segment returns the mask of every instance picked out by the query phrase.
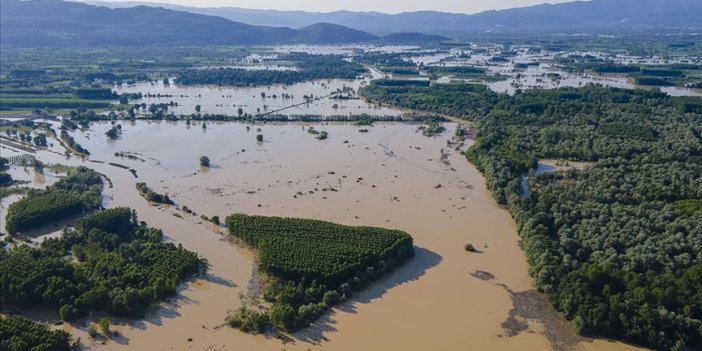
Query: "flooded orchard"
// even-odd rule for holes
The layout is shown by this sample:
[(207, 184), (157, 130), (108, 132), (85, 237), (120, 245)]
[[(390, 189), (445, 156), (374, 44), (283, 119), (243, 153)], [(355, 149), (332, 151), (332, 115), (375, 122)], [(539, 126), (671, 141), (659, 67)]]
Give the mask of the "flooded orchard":
[[(152, 309), (143, 320), (115, 320), (118, 335), (104, 345), (95, 342), (88, 347), (100, 350), (124, 349), (291, 350), (428, 349), (457, 350), (466, 348), (511, 350), (630, 349), (628, 345), (583, 339), (574, 335), (571, 329), (532, 287), (514, 223), (508, 212), (498, 206), (487, 191), (482, 175), (449, 143), (457, 124), (445, 123), (447, 131), (436, 137), (425, 137), (414, 123), (377, 123), (373, 126), (358, 127), (348, 124), (277, 124), (207, 123), (207, 129), (193, 122), (122, 122), (122, 133), (118, 140), (108, 140), (104, 133), (113, 126), (109, 123), (94, 123), (88, 131), (71, 133), (92, 154), (88, 161), (39, 150), (36, 156), (45, 162), (89, 166), (109, 177), (115, 188), (106, 192), (110, 206), (130, 206), (138, 211), (140, 219), (164, 230), (166, 238), (202, 255), (212, 265), (206, 277), (184, 284), (178, 295)], [(405, 230), (414, 237), (417, 256), (396, 271), (329, 312), (311, 326), (286, 340), (246, 334), (223, 325), (228, 312), (241, 306), (243, 298), (254, 296), (258, 287), (254, 253), (230, 240), (224, 229), (198, 217), (239, 213), (313, 218), (351, 225), (377, 226)], [(151, 206), (136, 191), (135, 182), (145, 182), (156, 192), (169, 194), (177, 206)], [(85, 323), (61, 326), (88, 341)], [(309, 129), (328, 132), (328, 140), (317, 140)], [(200, 168), (198, 159), (205, 154), (212, 161), (209, 168)], [(463, 249), (465, 244), (472, 243), (478, 252), (468, 253)], [(110, 163), (134, 169), (137, 176)], [(185, 205), (197, 216), (180, 210)], [(14, 152), (5, 147), (2, 154)]]

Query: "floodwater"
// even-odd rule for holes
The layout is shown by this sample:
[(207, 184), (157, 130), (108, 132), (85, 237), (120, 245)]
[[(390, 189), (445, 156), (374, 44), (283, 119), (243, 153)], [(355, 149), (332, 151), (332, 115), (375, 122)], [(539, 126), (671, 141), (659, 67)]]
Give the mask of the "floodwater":
[[(46, 169), (41, 173), (34, 170), (33, 167), (21, 167), (14, 165), (3, 171), (12, 175), (14, 181), (19, 182), (18, 187), (27, 187), (31, 188), (42, 189), (53, 184), (63, 176)], [(31, 230), (21, 232), (23, 237), (34, 239), (42, 239), (46, 237), (56, 236), (61, 233), (61, 223), (52, 223), (52, 224)], [(0, 239), (4, 233), (5, 221), (9, 204), (22, 198), (24, 195), (14, 194), (0, 199)], [(2, 146), (0, 153), (4, 157), (9, 157), (20, 153)]]
[[(313, 124), (316, 130), (329, 132), (329, 139), (320, 141), (307, 131), (311, 124), (290, 124), (247, 125), (239, 123), (208, 123), (207, 129), (181, 122), (140, 122), (123, 122), (123, 135), (117, 140), (108, 140), (103, 133), (111, 127), (109, 123), (95, 123), (88, 132), (73, 131), (76, 141), (91, 151), (91, 160), (81, 160), (41, 151), (36, 155), (44, 161), (89, 166), (111, 178), (115, 190), (108, 193), (110, 206), (130, 206), (138, 211), (140, 219), (164, 230), (166, 238), (206, 257), (211, 265), (207, 276), (184, 285), (178, 294), (151, 311), (142, 321), (116, 321), (118, 334), (104, 345), (95, 342), (88, 347), (99, 350), (461, 350), (472, 348), (482, 350), (634, 350), (629, 345), (577, 338), (547, 305), (540, 316), (526, 313), (522, 307), (544, 303), (534, 292), (513, 220), (490, 196), (480, 173), (447, 144), (457, 124), (446, 123), (447, 133), (431, 139), (417, 132), (417, 124), (374, 124), (366, 134), (350, 124)], [(249, 335), (222, 325), (229, 311), (240, 307), (254, 275), (254, 253), (231, 242), (224, 229), (198, 219), (200, 214), (225, 216), (237, 212), (252, 214), (302, 217), (333, 221), (344, 224), (378, 226), (405, 230), (414, 237), (417, 256), (385, 278), (329, 312), (309, 328), (292, 336), (292, 341)], [(144, 181), (157, 192), (168, 193), (178, 206), (186, 205), (199, 216), (188, 215), (171, 206), (153, 207), (137, 194), (134, 183)], [(89, 342), (85, 322), (62, 326)], [(201, 169), (197, 161), (202, 154), (209, 157), (213, 167)], [(112, 161), (137, 170), (138, 179), (124, 169), (107, 164)], [(140, 158), (134, 160), (114, 156), (115, 152), (128, 152)], [(462, 247), (471, 242), (479, 251), (469, 254)], [(256, 141), (257, 133), (265, 136), (262, 144)]]
[[(398, 109), (366, 103), (352, 94), (353, 99), (332, 99), (327, 96), (339, 90), (349, 88), (356, 92), (361, 87), (380, 74), (373, 70), (369, 75), (355, 80), (340, 80), (336, 79), (311, 81), (288, 85), (275, 85), (255, 87), (228, 87), (209, 85), (197, 85), (189, 86), (172, 83), (167, 85), (162, 82), (139, 82), (135, 84), (115, 86), (113, 90), (117, 93), (142, 93), (143, 99), (129, 101), (131, 105), (174, 102), (179, 104), (168, 109), (177, 115), (196, 113), (195, 107), (200, 104), (202, 113), (236, 115), (240, 107), (243, 113), (253, 114), (266, 113), (296, 116), (302, 115), (333, 116), (343, 116), (365, 114), (376, 116), (399, 116), (403, 113)], [(308, 100), (304, 97), (314, 97)]]
[(301, 44), (297, 45), (278, 46), (272, 49), (277, 53), (297, 53), (301, 52), (316, 55), (351, 55), (358, 52), (373, 52), (396, 53), (401, 53), (411, 51), (417, 51), (420, 47), (411, 45), (361, 45), (357, 44), (351, 45), (313, 45)]
[[(535, 53), (523, 48), (517, 49), (503, 61), (495, 62), (492, 58), (502, 55), (502, 50), (496, 47), (482, 52), (474, 52), (470, 49), (434, 50), (410, 46), (369, 46), (349, 45), (335, 46), (294, 45), (270, 48), (269, 54), (253, 54), (233, 66), (217, 66), (257, 70), (281, 70), (294, 68), (278, 60), (280, 53), (303, 52), (314, 54), (333, 54), (353, 56), (363, 52), (403, 53), (406, 59), (418, 65), (431, 66), (472, 66), (486, 69), (489, 75), (500, 75), (503, 79), (492, 82), (485, 82), (453, 76), (440, 76), (436, 83), (448, 83), (459, 80), (485, 84), (495, 92), (513, 94), (519, 89), (551, 89), (561, 87), (578, 87), (593, 83), (622, 88), (658, 89), (672, 96), (702, 96), (702, 90), (678, 87), (660, 87), (640, 86), (624, 75), (599, 75), (591, 73), (571, 73), (563, 70), (557, 59), (574, 55), (589, 55), (620, 63), (638, 62), (654, 65), (658, 64), (682, 62), (696, 62), (697, 58), (686, 60), (682, 58), (639, 57), (619, 55), (615, 56), (594, 52), (545, 52)], [(131, 100), (129, 104), (178, 103), (168, 109), (177, 115), (188, 115), (196, 112), (196, 106), (201, 105), (201, 113), (237, 115), (239, 109), (248, 114), (275, 114), (289, 116), (344, 116), (366, 114), (377, 116), (402, 116), (402, 111), (395, 108), (368, 103), (356, 96), (357, 90), (374, 79), (382, 78), (383, 74), (372, 68), (367, 75), (351, 80), (328, 79), (305, 82), (288, 85), (273, 85), (253, 87), (233, 87), (229, 86), (164, 84), (160, 81), (118, 85), (112, 88), (117, 93), (143, 93), (144, 99)], [(328, 95), (345, 88), (353, 89), (352, 99), (330, 99)], [(525, 68), (517, 68), (516, 64), (530, 64)], [(423, 80), (427, 77), (414, 78)]]
[[(590, 73), (576, 73), (566, 72), (556, 60), (574, 55), (578, 56), (587, 55), (609, 60), (614, 63), (628, 64), (633, 63), (656, 65), (699, 61), (698, 57), (688, 59), (677, 57), (664, 59), (660, 57), (641, 57), (622, 55), (613, 56), (604, 53), (592, 52), (548, 52), (534, 53), (524, 49), (517, 49), (515, 53), (507, 56), (505, 61), (494, 62), (493, 58), (501, 55), (502, 51), (494, 48), (485, 52), (474, 53), (470, 50), (455, 49), (420, 55), (410, 55), (408, 59), (417, 64), (433, 66), (471, 66), (485, 69), (489, 75), (500, 75), (506, 78), (498, 81), (486, 83), (491, 90), (500, 93), (514, 94), (517, 89), (552, 89), (560, 87), (578, 87), (590, 84), (600, 84), (605, 86), (630, 89), (658, 89), (672, 96), (702, 96), (702, 90), (672, 86), (666, 87), (643, 86), (635, 84), (634, 79), (615, 74), (601, 75)], [(458, 80), (481, 83), (481, 81), (452, 76), (445, 76), (438, 79), (437, 83), (447, 83)], [(527, 68), (518, 68), (515, 64), (528, 64)]]
[[(592, 165), (592, 162), (585, 162), (565, 160), (543, 159), (538, 161), (537, 168), (534, 173), (535, 176), (550, 172), (572, 170), (582, 170)], [(525, 174), (521, 176), (521, 185), (522, 195), (526, 197), (530, 197), (531, 193), (529, 189), (529, 177)]]

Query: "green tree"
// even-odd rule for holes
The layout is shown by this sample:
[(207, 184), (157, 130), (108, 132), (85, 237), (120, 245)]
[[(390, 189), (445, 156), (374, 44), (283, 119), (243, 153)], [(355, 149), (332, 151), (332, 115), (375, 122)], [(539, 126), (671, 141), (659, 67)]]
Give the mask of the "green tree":
[(9, 186), (13, 183), (13, 179), (11, 175), (7, 173), (3, 172), (0, 172), (0, 186)]
[(110, 336), (111, 331), (110, 330), (110, 323), (108, 319), (106, 318), (102, 318), (99, 322), (99, 326), (100, 330), (104, 336), (109, 338)]
[(291, 305), (287, 304), (274, 304), (270, 311), (270, 317), (271, 321), (275, 327), (285, 330), (293, 330), (295, 326), (296, 314), (294, 309)]

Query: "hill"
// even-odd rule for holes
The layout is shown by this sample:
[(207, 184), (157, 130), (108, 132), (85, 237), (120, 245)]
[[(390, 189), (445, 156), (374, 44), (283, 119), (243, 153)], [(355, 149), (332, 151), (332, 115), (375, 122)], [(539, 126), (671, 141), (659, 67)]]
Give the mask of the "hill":
[[(496, 11), (488, 11), (470, 15), (466, 14), (426, 11), (386, 14), (375, 12), (360, 12), (340, 11), (325, 13), (294, 11), (260, 10), (245, 9), (233, 7), (201, 8), (165, 5), (172, 8), (195, 13), (219, 16), (233, 20), (258, 25), (281, 25), (298, 28), (321, 22), (326, 22), (349, 27), (379, 35), (384, 35), (400, 32), (416, 32), (458, 37), (481, 33), (619, 33), (629, 31), (646, 31), (664, 29), (674, 31), (694, 31), (702, 28), (702, 2), (697, 0), (593, 0), (591, 1), (576, 1), (552, 5), (547, 4)], [(123, 3), (109, 3), (101, 1), (93, 1), (111, 6), (135, 6), (139, 2)]]
[(302, 43), (315, 44), (338, 43), (369, 42), (379, 40), (377, 36), (365, 32), (338, 25), (327, 23), (318, 23), (299, 29), (297, 33), (296, 41)]
[(55, 0), (35, 0), (31, 1), (3, 0), (0, 6), (0, 41), (3, 47), (99, 46), (180, 45), (235, 45), (297, 43), (310, 43), (319, 44), (365, 42), (376, 40), (375, 36), (361, 31), (327, 23), (316, 24), (297, 30), (285, 27), (257, 26), (232, 21), (225, 18), (172, 10), (160, 7), (140, 6), (125, 8), (115, 8)]

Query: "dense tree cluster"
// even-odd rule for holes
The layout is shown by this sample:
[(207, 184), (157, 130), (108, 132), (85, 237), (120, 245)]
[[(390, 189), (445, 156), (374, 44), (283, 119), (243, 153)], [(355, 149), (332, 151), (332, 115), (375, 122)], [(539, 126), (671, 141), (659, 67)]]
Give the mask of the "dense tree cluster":
[(430, 66), (425, 69), (428, 73), (434, 76), (441, 75), (455, 75), (464, 76), (481, 75), (485, 74), (486, 70), (487, 69), (479, 67), (471, 66)]
[(111, 88), (81, 88), (75, 90), (74, 93), (77, 97), (84, 99), (95, 100), (116, 100), (119, 96), (113, 92)]
[(334, 55), (311, 55), (299, 53), (284, 55), (281, 60), (296, 62), (294, 70), (250, 70), (233, 68), (201, 69), (196, 70), (192, 69), (183, 71), (177, 79), (178, 83), (189, 85), (196, 84), (210, 84), (240, 86), (253, 86), (277, 84), (283, 84), (288, 85), (300, 82), (323, 79), (354, 79), (367, 71), (361, 64), (347, 61), (342, 56)]
[(409, 55), (402, 53), (389, 53), (381, 51), (373, 51), (371, 52), (364, 52), (358, 55), (356, 59), (361, 62), (373, 65), (378, 66), (384, 69), (388, 67), (395, 67), (397, 68), (402, 67), (408, 69), (414, 69), (417, 65), (413, 61), (409, 59)]
[(429, 86), (390, 86), (379, 84), (374, 81), (370, 86), (360, 89), (358, 93), (371, 102), (380, 102), (411, 109), (422, 110), (459, 117), (472, 120), (485, 115), (492, 109), (498, 99), (498, 95), (490, 91), (488, 87), (480, 84), (470, 85), (446, 84), (440, 84)]
[[(257, 249), (259, 269), (273, 277), (263, 296), (273, 304), (269, 312), (270, 322), (278, 329), (293, 330), (307, 325), (318, 318), (330, 306), (349, 296), (355, 290), (360, 290), (403, 263), (414, 254), (412, 237), (402, 231), (368, 227), (352, 227), (316, 220), (254, 216), (237, 214), (226, 217), (226, 224), (230, 233)], [(230, 325), (260, 332), (260, 314), (246, 310), (241, 310), (230, 318)]]
[(5, 172), (3, 172), (9, 163), (9, 159), (2, 157), (0, 157), (0, 187), (5, 187), (9, 186), (13, 184), (13, 179), (11, 175)]
[[(468, 157), (485, 175), (490, 189), (498, 202), (508, 207), (518, 225), (536, 287), (548, 295), (552, 304), (573, 321), (578, 332), (623, 339), (661, 349), (677, 350), (702, 345), (702, 177), (702, 98), (671, 97), (654, 91), (625, 90), (598, 86), (525, 91), (512, 96), (499, 95), (472, 85), (440, 85), (427, 88), (392, 88), (372, 86), (361, 92), (376, 101), (454, 115), (476, 121), (478, 143), (467, 152)], [(538, 158), (596, 162), (589, 168), (533, 175)], [(527, 174), (530, 195), (525, 197), (521, 179)]]
[(61, 140), (71, 149), (75, 151), (76, 153), (86, 155), (90, 155), (90, 152), (79, 144), (75, 140), (66, 130), (62, 130), (60, 136)]
[(116, 127), (113, 127), (109, 129), (105, 134), (109, 139), (114, 140), (118, 139), (119, 135), (121, 132), (120, 128)]
[(9, 205), (5, 223), (5, 227), (8, 232), (12, 233), (32, 227), (36, 227), (86, 211), (98, 209), (101, 205), (102, 180), (100, 174), (83, 166), (69, 171), (68, 176), (60, 180), (53, 185), (44, 190), (32, 190), (22, 199)]
[(77, 349), (80, 344), (79, 340), (73, 338), (68, 332), (61, 330), (51, 330), (46, 326), (21, 316), (14, 315), (5, 317), (0, 316), (0, 350), (25, 351), (47, 350), (56, 351), (68, 351)]
[(373, 81), (374, 85), (379, 86), (392, 87), (397, 86), (401, 87), (412, 86), (425, 87), (429, 87), (431, 81), (427, 80), (404, 80), (382, 79), (377, 80)]
[(657, 86), (670, 86), (675, 85), (675, 84), (665, 79), (660, 77), (650, 76), (640, 76), (635, 78), (635, 80), (636, 84), (640, 85)]
[(160, 204), (164, 204), (173, 205), (174, 203), (167, 194), (160, 194), (155, 192), (151, 189), (143, 182), (136, 183), (136, 187), (142, 197), (151, 202)]
[(117, 316), (140, 316), (150, 304), (165, 296), (173, 294), (178, 284), (191, 274), (206, 268), (206, 261), (179, 246), (162, 242), (163, 232), (137, 221), (135, 212), (128, 208), (115, 208), (93, 213), (79, 220), (72, 230), (65, 230), (61, 238), (44, 240), (38, 248), (24, 245), (0, 252), (0, 301), (2, 305), (22, 308), (40, 305), (58, 309), (62, 319), (67, 320), (85, 315), (91, 311), (104, 311)]
[(628, 77), (633, 78), (638, 85), (661, 86), (671, 86), (673, 85), (684, 86), (694, 82), (698, 79), (697, 72), (702, 69), (702, 65), (690, 63), (681, 63), (662, 65), (628, 64), (618, 64), (602, 59), (587, 55), (583, 56), (576, 56), (570, 59), (562, 58), (559, 63), (563, 66), (565, 70), (573, 72), (583, 72), (590, 70), (597, 73), (606, 74), (626, 74)]

